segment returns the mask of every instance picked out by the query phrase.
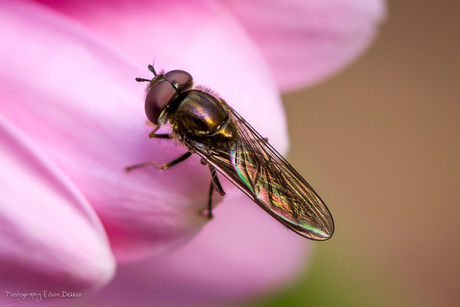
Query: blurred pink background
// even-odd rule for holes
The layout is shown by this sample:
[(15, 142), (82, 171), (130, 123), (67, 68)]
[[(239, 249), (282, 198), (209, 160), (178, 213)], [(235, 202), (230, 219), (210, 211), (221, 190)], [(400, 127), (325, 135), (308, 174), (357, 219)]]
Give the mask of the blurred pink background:
[[(406, 1), (389, 1), (388, 20), (381, 26), (381, 34), (369, 51), (349, 68), (315, 87), (283, 96), (288, 117), (291, 148), (288, 159), (315, 188), (328, 205), (336, 222), (336, 232), (330, 241), (316, 244), (316, 252), (306, 285), (311, 293), (315, 287), (328, 295), (346, 298), (342, 302), (362, 304), (371, 303), (384, 306), (460, 306), (460, 96), (460, 1), (422, 1), (410, 0)], [(325, 297), (325, 303), (332, 300)]]

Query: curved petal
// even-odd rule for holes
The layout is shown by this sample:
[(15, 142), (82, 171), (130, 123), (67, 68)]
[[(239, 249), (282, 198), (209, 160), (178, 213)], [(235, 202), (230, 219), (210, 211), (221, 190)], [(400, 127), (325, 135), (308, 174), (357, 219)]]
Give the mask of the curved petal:
[[(120, 0), (116, 1), (104, 1), (40, 0), (39, 2), (91, 29), (129, 57), (137, 60), (137, 64), (143, 67), (155, 61), (155, 67), (168, 70), (182, 69), (191, 73), (197, 83), (210, 88), (218, 93), (262, 134), (270, 137), (270, 142), (282, 153), (287, 151), (288, 141), (284, 111), (275, 82), (268, 66), (258, 48), (230, 12), (218, 2), (210, 0), (185, 1), (181, 0), (136, 2)], [(111, 20), (117, 20), (116, 25)]]
[[(108, 234), (112, 248), (118, 260), (129, 260), (161, 252), (182, 243), (196, 233), (208, 220), (200, 212), (205, 208), (209, 181), (208, 170), (199, 163), (199, 159), (195, 157), (172, 169), (161, 173), (155, 169), (147, 168), (125, 173), (124, 167), (137, 163), (156, 160), (160, 163), (167, 163), (185, 151), (169, 142), (149, 140), (147, 136), (151, 129), (145, 122), (143, 107), (143, 85), (133, 82), (133, 76), (144, 76), (144, 70), (133, 64), (124, 56), (113, 51), (114, 47), (67, 19), (35, 4), (3, 1), (0, 13), (0, 39), (4, 44), (0, 51), (3, 68), (0, 72), (1, 112), (5, 114), (41, 146), (44, 150), (81, 190), (99, 215)], [(286, 150), (287, 142), (284, 114), (273, 82), (267, 69), (249, 39), (234, 29), (225, 15), (216, 16), (215, 8), (205, 5), (199, 8), (167, 2), (157, 9), (151, 10), (150, 18), (155, 21), (155, 26), (151, 22), (147, 50), (151, 57), (158, 56), (167, 69), (180, 68), (189, 70), (195, 78), (217, 90), (281, 151)], [(139, 28), (147, 16), (143, 15), (138, 24)], [(189, 9), (196, 9), (196, 14), (190, 14)]]
[(320, 81), (348, 65), (367, 49), (377, 34), (379, 24), (385, 16), (385, 0), (334, 0), (330, 1), (314, 0), (256, 0), (252, 1), (238, 0), (222, 0), (244, 26), (267, 60), (275, 75), (278, 86), (283, 90), (290, 90)]
[[(156, 1), (146, 1), (141, 4), (135, 2), (119, 1), (98, 1), (92, 2), (67, 0), (63, 1), (41, 0), (39, 1), (103, 34), (112, 41), (118, 44), (119, 48), (135, 56), (149, 60), (152, 55), (151, 46), (156, 49), (169, 48), (181, 48), (180, 42), (187, 42), (195, 33), (187, 26), (192, 25), (193, 16), (200, 15), (203, 6), (212, 5), (215, 9), (215, 18), (221, 19), (225, 15), (224, 22), (236, 23), (229, 15), (229, 10), (237, 18), (255, 43), (269, 65), (281, 90), (291, 90), (321, 81), (349, 64), (367, 49), (377, 34), (379, 24), (386, 16), (385, 0), (335, 0), (331, 1), (311, 0), (257, 0), (253, 1), (237, 0), (221, 0), (225, 7), (216, 1), (169, 1), (165, 6)], [(162, 26), (156, 17), (171, 16), (173, 24), (182, 25), (181, 32), (168, 35), (157, 45), (153, 45), (156, 40), (150, 37), (152, 30), (158, 29), (165, 33), (169, 33), (170, 29)], [(184, 14), (177, 14), (178, 10)], [(115, 25), (113, 19), (118, 21)]]
[[(3, 305), (18, 304), (15, 293), (41, 293), (48, 291), (57, 293), (74, 291), (87, 294), (106, 284), (115, 273), (115, 262), (103, 227), (92, 208), (68, 178), (33, 144), (10, 122), (0, 114), (0, 164), (2, 168), (0, 175), (0, 274), (0, 286), (5, 292), (0, 299)], [(40, 297), (28, 297), (34, 304), (36, 299), (42, 299), (45, 306), (58, 300), (47, 301)], [(69, 304), (69, 298), (64, 303)]]
[(239, 199), (239, 195), (229, 195), (215, 211), (215, 218), (190, 243), (170, 254), (133, 264), (119, 266), (114, 281), (89, 301), (97, 306), (104, 306), (109, 302), (130, 305), (151, 305), (153, 301), (157, 306), (220, 306), (237, 302), (273, 288), (279, 288), (298, 274), (307, 258), (311, 245), (304, 239), (292, 233), (277, 222), (246, 198)]

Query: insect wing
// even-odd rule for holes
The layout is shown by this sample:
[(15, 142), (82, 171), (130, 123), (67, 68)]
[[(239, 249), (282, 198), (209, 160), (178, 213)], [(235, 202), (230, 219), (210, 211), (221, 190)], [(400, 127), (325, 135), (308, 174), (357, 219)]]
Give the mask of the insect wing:
[(265, 140), (235, 111), (227, 106), (232, 120), (237, 128), (239, 139), (226, 149), (214, 148), (195, 143), (189, 145), (203, 158), (217, 169), (251, 198), (264, 210), (284, 225), (302, 236), (314, 240), (328, 240), (334, 232), (334, 223), (331, 215), (325, 204), (313, 189), (291, 165)]

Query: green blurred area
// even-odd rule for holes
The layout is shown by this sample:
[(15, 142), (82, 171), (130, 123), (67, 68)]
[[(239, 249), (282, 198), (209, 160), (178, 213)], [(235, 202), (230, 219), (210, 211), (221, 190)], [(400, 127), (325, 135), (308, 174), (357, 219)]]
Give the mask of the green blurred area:
[(420, 306), (420, 299), (411, 300), (403, 295), (398, 293), (401, 289), (395, 289), (391, 281), (385, 279), (385, 274), (374, 267), (363, 265), (357, 257), (353, 259), (351, 255), (342, 255), (338, 257), (334, 253), (334, 248), (324, 248), (318, 247), (312, 263), (293, 284), (283, 291), (269, 295), (260, 301), (254, 302), (246, 306), (268, 307), (289, 306), (410, 306)]
[[(362, 266), (352, 259), (341, 259), (349, 265), (337, 264), (333, 256), (327, 256), (326, 252), (319, 250), (313, 262), (309, 272), (304, 272), (302, 277), (294, 284), (290, 290), (286, 292), (267, 299), (267, 301), (257, 305), (269, 307), (282, 306), (390, 306), (390, 299), (387, 297), (382, 297), (374, 287), (376, 281), (366, 281), (366, 272)], [(371, 279), (378, 277), (374, 275)]]

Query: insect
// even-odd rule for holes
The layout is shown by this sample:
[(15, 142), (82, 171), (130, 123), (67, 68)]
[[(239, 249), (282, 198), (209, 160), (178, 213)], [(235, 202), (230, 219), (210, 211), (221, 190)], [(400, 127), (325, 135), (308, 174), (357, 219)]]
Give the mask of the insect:
[[(334, 223), (328, 208), (314, 190), (288, 162), (232, 108), (222, 99), (218, 97), (209, 90), (200, 87), (194, 88), (192, 75), (182, 70), (174, 70), (157, 74), (153, 66), (149, 64), (148, 69), (155, 75), (152, 79), (136, 78), (137, 82), (149, 82), (145, 104), (146, 116), (151, 123), (158, 125), (149, 137), (153, 138), (168, 139), (175, 138), (188, 149), (186, 153), (174, 160), (158, 168), (164, 170), (185, 160), (193, 154), (200, 155), (202, 165), (208, 165), (212, 177), (209, 191), (208, 206), (208, 215), (212, 218), (212, 196), (215, 189), (222, 197), (225, 193), (219, 181), (216, 170), (227, 178), (271, 216), (287, 227), (303, 237), (314, 240), (328, 240), (334, 232)], [(171, 132), (167, 134), (157, 134), (158, 129), (165, 124), (171, 125)], [(129, 170), (156, 162), (149, 162), (125, 168)]]

